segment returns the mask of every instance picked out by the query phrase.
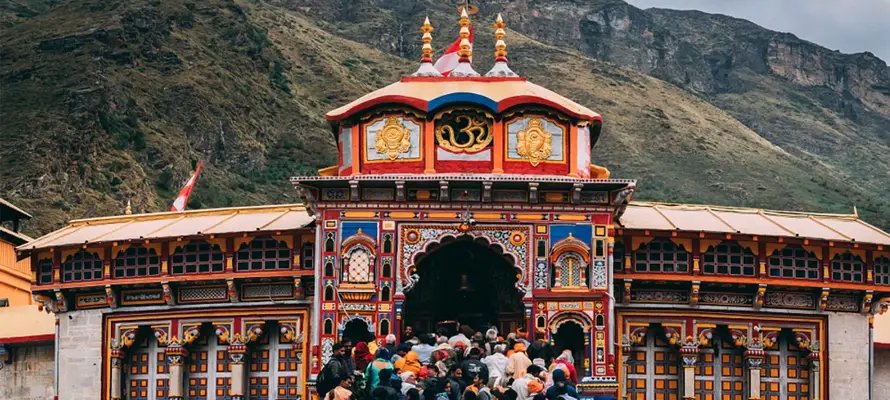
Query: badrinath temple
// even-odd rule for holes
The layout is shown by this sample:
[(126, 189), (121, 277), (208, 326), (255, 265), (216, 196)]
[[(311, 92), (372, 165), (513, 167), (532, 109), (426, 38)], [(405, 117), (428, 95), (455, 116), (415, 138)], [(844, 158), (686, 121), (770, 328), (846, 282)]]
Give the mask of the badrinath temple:
[[(460, 63), (445, 77), (432, 66), (432, 25), (423, 24), (423, 56), (418, 71), (326, 114), (338, 151), (338, 163), (313, 175), (290, 179), (303, 204), (276, 205), (124, 215), (71, 221), (66, 227), (16, 247), (17, 259), (29, 261), (33, 300), (55, 315), (55, 395), (62, 400), (235, 399), (313, 399), (316, 376), (341, 338), (378, 342), (409, 327), (428, 333), (450, 323), (543, 335), (558, 351), (571, 350), (581, 379), (578, 389), (584, 399), (673, 400), (853, 400), (889, 398), (875, 392), (874, 317), (890, 307), (890, 235), (851, 214), (819, 214), (699, 205), (634, 202), (637, 180), (611, 176), (608, 168), (590, 163), (605, 120), (601, 115), (514, 72), (508, 64), (503, 21), (496, 20), (496, 62), (490, 71), (474, 71), (466, 39), (458, 52)], [(469, 16), (460, 17), (461, 37), (468, 38)]]

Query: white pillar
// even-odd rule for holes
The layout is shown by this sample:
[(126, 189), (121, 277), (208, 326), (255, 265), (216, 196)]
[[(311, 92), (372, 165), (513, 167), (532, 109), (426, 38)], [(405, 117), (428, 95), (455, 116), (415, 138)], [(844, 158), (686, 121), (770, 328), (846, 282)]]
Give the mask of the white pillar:
[(184, 348), (176, 346), (165, 348), (168, 364), (168, 399), (182, 399), (184, 395), (183, 387), (184, 359), (188, 354)]
[(697, 361), (699, 352), (699, 348), (689, 349), (684, 346), (682, 355), (683, 367), (683, 376), (682, 397), (684, 400), (689, 399), (695, 400), (695, 365)]
[(247, 349), (245, 345), (230, 345), (228, 348), (228, 355), (232, 361), (230, 365), (231, 371), (231, 385), (230, 392), (233, 400), (243, 400), (246, 391), (245, 378), (246, 379), (244, 361)]
[(111, 364), (110, 389), (111, 393), (110, 396), (111, 400), (121, 400), (121, 373), (123, 353), (120, 349), (113, 348), (110, 350)]

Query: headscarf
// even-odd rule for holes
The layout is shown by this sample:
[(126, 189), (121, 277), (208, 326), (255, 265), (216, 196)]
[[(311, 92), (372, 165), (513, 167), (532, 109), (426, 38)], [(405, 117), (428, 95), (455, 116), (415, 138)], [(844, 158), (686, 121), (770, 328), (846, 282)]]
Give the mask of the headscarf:
[(539, 393), (543, 391), (543, 384), (539, 381), (537, 379), (533, 379), (528, 382), (527, 386), (529, 395), (530, 394)]
[(574, 365), (574, 360), (570, 350), (565, 350), (553, 363), (559, 365), (566, 371), (568, 376), (572, 384), (577, 385), (578, 383), (577, 373), (576, 369)]
[(538, 366), (542, 368), (542, 370), (546, 370), (547, 368), (545, 362), (545, 360), (541, 358), (536, 358), (532, 360), (532, 362), (533, 364)]
[(565, 349), (557, 358), (557, 360), (560, 360), (568, 362), (570, 364), (574, 364), (574, 359), (571, 350)]
[(374, 356), (370, 352), (367, 342), (358, 342), (355, 347), (354, 353), (354, 357), (356, 369), (363, 372), (370, 362), (371, 363), (374, 359)]
[(394, 368), (402, 372), (409, 372), (417, 374), (420, 373), (422, 367), (419, 361), (419, 357), (418, 353), (413, 351), (409, 351), (406, 356), (402, 358), (395, 362)]

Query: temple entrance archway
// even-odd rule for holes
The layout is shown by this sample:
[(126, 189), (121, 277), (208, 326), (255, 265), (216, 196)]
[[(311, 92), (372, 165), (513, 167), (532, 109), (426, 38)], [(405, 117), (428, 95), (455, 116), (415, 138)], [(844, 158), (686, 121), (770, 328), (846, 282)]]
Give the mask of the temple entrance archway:
[(492, 244), (484, 239), (465, 235), (458, 237), (448, 237), (437, 243), (430, 244), (423, 253), (417, 255), (413, 271), (417, 276), (416, 284), (406, 292), (403, 319), (405, 323), (423, 332), (435, 332), (440, 326), (452, 331), (457, 324), (468, 325), (481, 332), (492, 326), (496, 326), (500, 332), (512, 331), (521, 326), (523, 319), (522, 293), (517, 287), (518, 273), (513, 256), (505, 253), (498, 244)]
[(347, 322), (344, 327), (342, 334), (342, 338), (347, 338), (351, 339), (354, 345), (359, 342), (366, 342), (366, 343), (374, 341), (374, 336), (372, 332), (370, 332), (366, 321), (359, 318), (354, 318)]
[(554, 335), (554, 349), (557, 356), (566, 350), (570, 351), (573, 357), (575, 369), (579, 374), (583, 374), (586, 370), (584, 366), (584, 361), (586, 357), (585, 338), (587, 334), (579, 323), (574, 321), (564, 321), (558, 327)]

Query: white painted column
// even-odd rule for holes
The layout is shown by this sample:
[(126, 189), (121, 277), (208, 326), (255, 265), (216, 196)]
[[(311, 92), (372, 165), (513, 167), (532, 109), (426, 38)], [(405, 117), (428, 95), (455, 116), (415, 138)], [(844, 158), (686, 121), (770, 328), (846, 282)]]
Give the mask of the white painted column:
[(230, 345), (228, 348), (228, 354), (231, 360), (230, 369), (231, 367), (231, 385), (230, 392), (233, 400), (240, 400), (244, 399), (246, 388), (245, 382), (246, 376), (244, 361), (247, 349), (245, 345)]
[(184, 395), (183, 381), (184, 365), (184, 360), (188, 353), (182, 346), (172, 344), (164, 350), (168, 363), (168, 399), (182, 399)]
[(110, 351), (111, 368), (110, 385), (110, 396), (111, 400), (121, 400), (121, 372), (123, 355), (121, 349), (112, 348)]
[(695, 364), (697, 363), (698, 357), (700, 351), (697, 346), (693, 347), (685, 347), (681, 349), (681, 353), (683, 365), (683, 375), (682, 398), (686, 400), (688, 399), (693, 400), (695, 399)]

